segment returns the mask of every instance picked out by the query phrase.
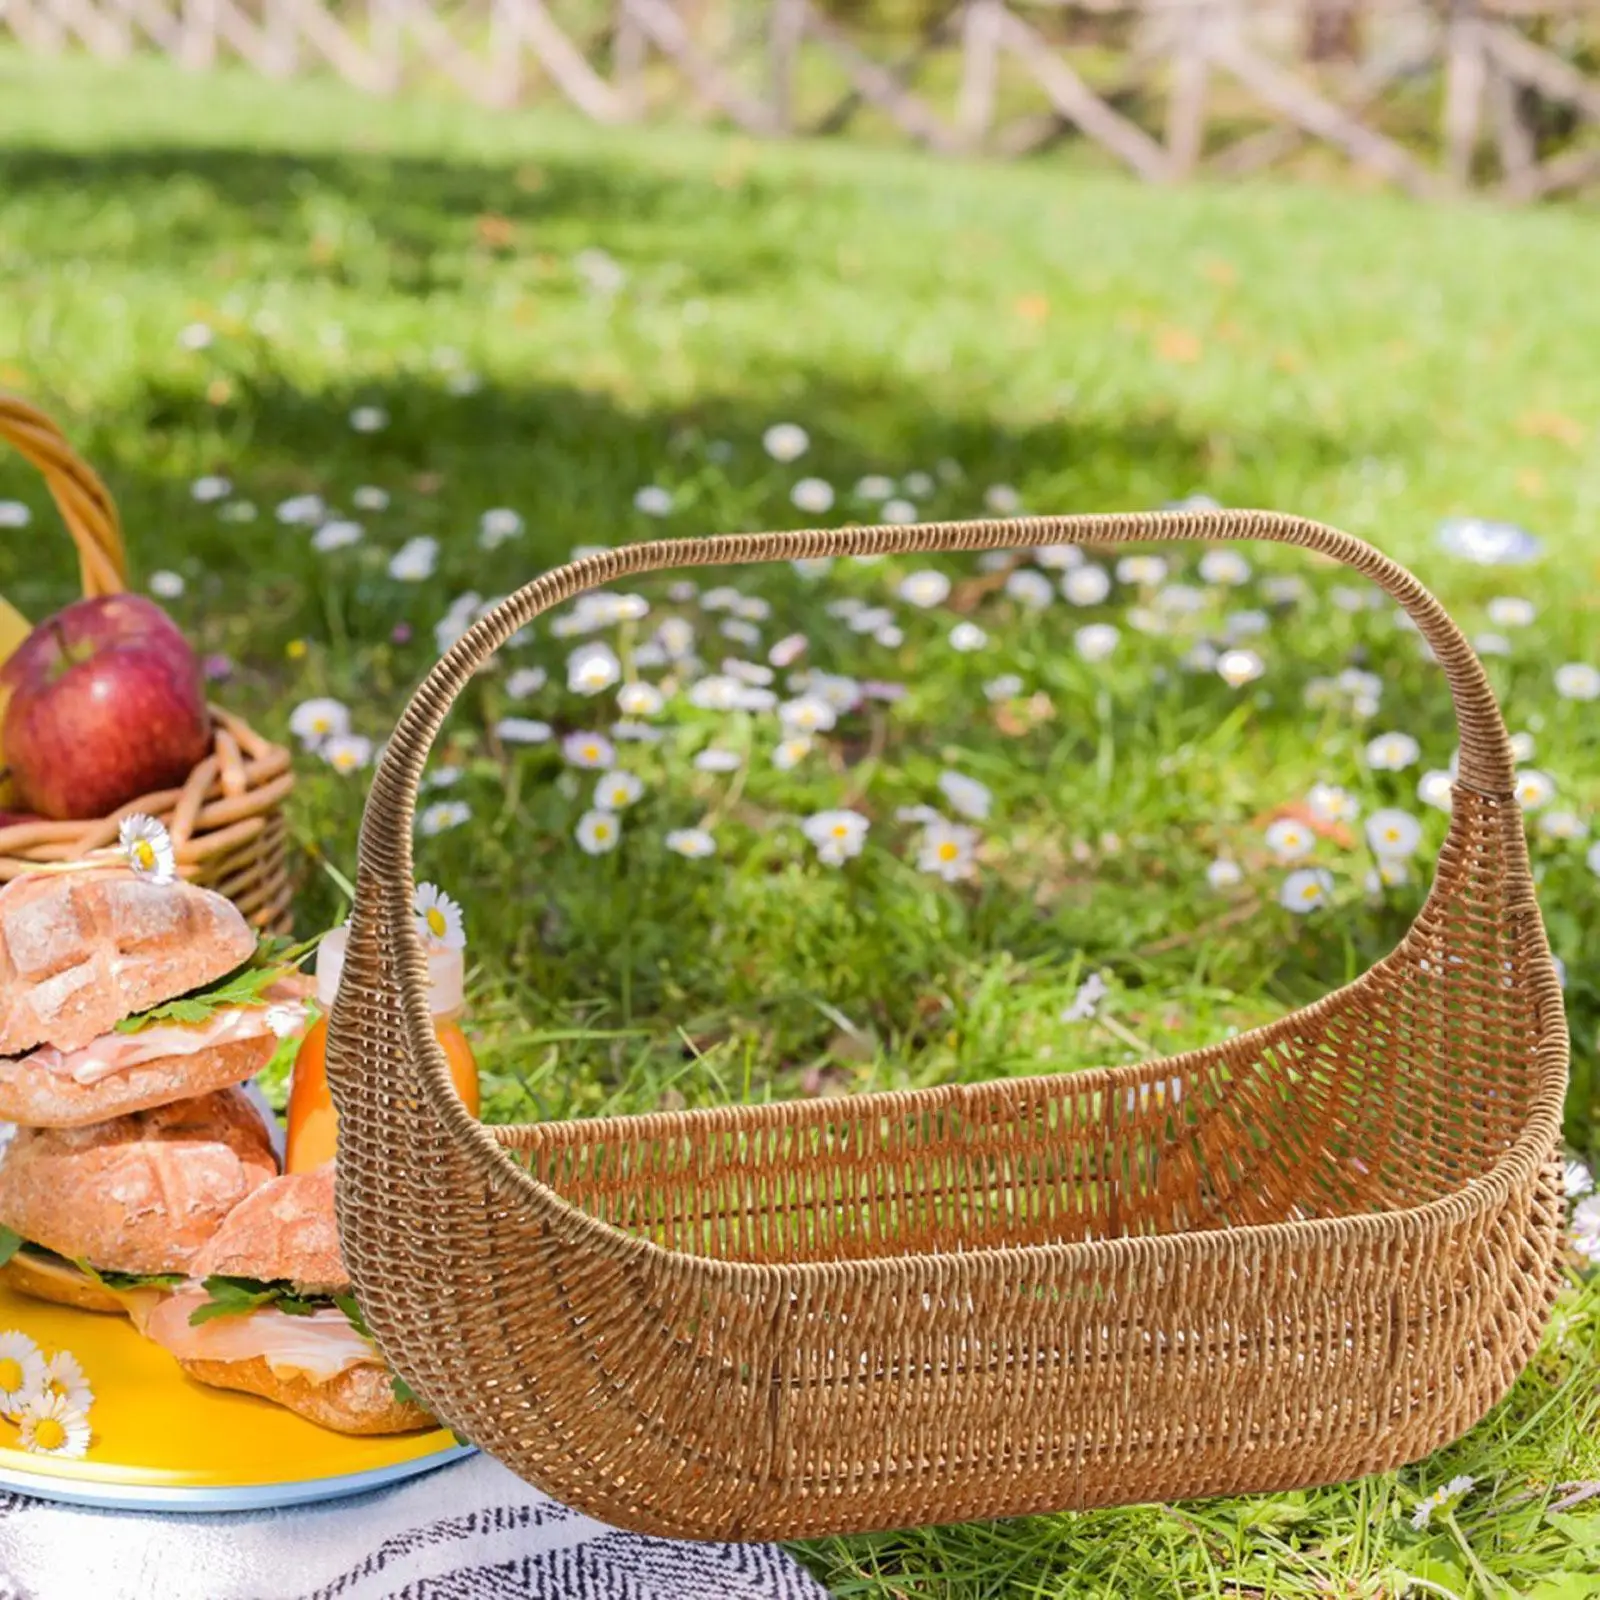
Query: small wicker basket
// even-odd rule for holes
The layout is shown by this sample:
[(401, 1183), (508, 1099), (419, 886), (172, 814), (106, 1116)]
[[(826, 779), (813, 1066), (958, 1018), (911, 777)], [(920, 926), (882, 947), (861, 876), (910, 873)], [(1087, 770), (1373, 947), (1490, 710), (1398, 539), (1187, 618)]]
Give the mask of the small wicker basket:
[[(214, 747), (181, 788), (144, 795), (105, 818), (86, 821), (36, 821), (0, 828), (0, 883), (40, 865), (74, 859), (115, 840), (121, 818), (135, 812), (153, 815), (168, 826), (182, 877), (225, 894), (260, 928), (281, 931), (288, 927), (291, 896), (286, 860), (286, 826), (282, 805), (294, 785), (289, 752), (261, 737), (236, 716), (213, 706)], [(45, 415), (19, 398), (0, 394), (0, 435), (41, 471), (79, 552), (85, 597), (117, 594), (126, 587), (126, 558), (119, 518), (108, 489)]]
[[(1482, 1418), (1533, 1354), (1560, 1281), (1560, 1122), (1569, 1047), (1561, 993), (1536, 902), (1507, 730), (1480, 661), (1438, 602), (1410, 573), (1355, 537), (1289, 515), (1177, 512), (733, 536), (630, 545), (560, 567), (493, 608), (433, 668), (390, 739), (366, 808), (348, 955), (328, 1037), (328, 1075), (339, 1118), (338, 1209), (343, 1252), (367, 1322), (392, 1364), (440, 1417), (563, 1503), (641, 1532), (714, 1539), (802, 1537), (1049, 1510), (1300, 1487), (1385, 1470), (1425, 1455)], [(1447, 676), (1462, 739), (1450, 824), (1428, 900), (1396, 950), (1332, 994), (1271, 1024), (1174, 1057), (1094, 1071), (806, 1101), (486, 1128), (463, 1107), (436, 1037), (413, 903), (413, 815), (428, 754), (454, 698), (513, 632), (587, 589), (663, 569), (854, 555), (1247, 537), (1337, 558), (1378, 584), (1410, 615)]]

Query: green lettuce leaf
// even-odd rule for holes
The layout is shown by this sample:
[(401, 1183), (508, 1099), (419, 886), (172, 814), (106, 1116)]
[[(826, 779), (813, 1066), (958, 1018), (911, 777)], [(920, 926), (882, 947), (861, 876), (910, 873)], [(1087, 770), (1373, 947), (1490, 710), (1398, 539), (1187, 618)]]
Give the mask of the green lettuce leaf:
[(264, 936), (249, 961), (215, 982), (116, 1023), (116, 1033), (133, 1034), (160, 1024), (195, 1026), (207, 1024), (220, 1010), (268, 1006), (267, 991), (295, 970), (316, 947), (316, 940), (297, 945), (281, 939)]
[(206, 1278), (202, 1284), (209, 1299), (190, 1313), (189, 1324), (197, 1326), (221, 1317), (247, 1315), (258, 1309), (272, 1307), (288, 1315), (309, 1316), (335, 1302), (323, 1297), (308, 1297), (296, 1292), (292, 1284), (214, 1275)]
[(13, 1230), (0, 1225), (0, 1267), (11, 1260), (24, 1243), (22, 1236)]

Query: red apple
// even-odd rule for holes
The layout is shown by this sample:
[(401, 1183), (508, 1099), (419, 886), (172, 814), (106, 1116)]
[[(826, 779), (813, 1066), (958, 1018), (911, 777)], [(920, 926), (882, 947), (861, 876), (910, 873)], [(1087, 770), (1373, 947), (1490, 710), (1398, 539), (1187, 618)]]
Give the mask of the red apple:
[(201, 664), (176, 625), (158, 605), (142, 596), (124, 595), (80, 601), (37, 626), (0, 670), (0, 691), (11, 690), (0, 740), (20, 802), (49, 819), (85, 819), (103, 816), (146, 793), (180, 785), (212, 746)]

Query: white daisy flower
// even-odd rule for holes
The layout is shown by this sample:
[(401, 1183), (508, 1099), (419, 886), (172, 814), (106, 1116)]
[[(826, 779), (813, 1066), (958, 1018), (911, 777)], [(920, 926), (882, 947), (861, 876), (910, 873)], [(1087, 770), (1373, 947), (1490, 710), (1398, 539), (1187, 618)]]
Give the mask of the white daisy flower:
[(1420, 755), (1420, 746), (1415, 738), (1402, 732), (1390, 732), (1378, 736), (1367, 745), (1365, 752), (1367, 764), (1375, 770), (1401, 771), (1415, 764)]
[(83, 1457), (87, 1452), (92, 1434), (86, 1413), (70, 1406), (61, 1395), (36, 1393), (24, 1399), (18, 1411), (19, 1443), (23, 1451), (71, 1459)]
[(148, 582), (149, 592), (157, 598), (165, 600), (177, 599), (185, 593), (186, 581), (179, 573), (168, 570), (159, 570), (150, 574)]
[(774, 683), (775, 673), (771, 668), (763, 664), (735, 658), (726, 658), (722, 664), (723, 672), (747, 684), (764, 687)]
[(661, 690), (653, 684), (642, 682), (626, 683), (618, 692), (617, 701), (619, 709), (628, 717), (650, 717), (659, 714), (664, 705), (664, 697)]
[(1565, 1197), (1569, 1200), (1575, 1201), (1590, 1193), (1594, 1188), (1594, 1178), (1588, 1167), (1580, 1160), (1572, 1159), (1566, 1162), (1563, 1169), (1563, 1181)]
[(445, 765), (432, 770), (423, 780), (425, 788), (446, 788), (455, 786), (463, 776), (462, 768), (452, 765)]
[(694, 758), (693, 765), (698, 770), (711, 773), (724, 774), (736, 771), (743, 765), (743, 757), (736, 751), (718, 747), (710, 747), (699, 752)]
[(790, 666), (803, 655), (809, 647), (809, 642), (805, 634), (795, 633), (786, 636), (771, 647), (767, 654), (767, 660), (775, 668), (786, 668)]
[(840, 714), (847, 714), (857, 708), (862, 702), (863, 694), (861, 683), (847, 675), (819, 672), (810, 673), (805, 686), (808, 693), (816, 695), (824, 700)]
[(747, 649), (759, 648), (763, 639), (759, 627), (752, 623), (739, 618), (727, 618), (719, 624), (718, 632), (725, 638)]
[(463, 912), (455, 900), (430, 881), (416, 885), (413, 908), (418, 934), (427, 948), (438, 950), (463, 951), (466, 947)]
[(1419, 781), (1417, 792), (1420, 800), (1441, 810), (1450, 811), (1453, 805), (1453, 775), (1447, 771), (1434, 769), (1425, 772)]
[(985, 683), (983, 692), (992, 703), (998, 703), (1015, 698), (1021, 694), (1024, 686), (1021, 677), (1015, 674), (1003, 674)]
[(1328, 872), (1319, 868), (1303, 868), (1288, 874), (1280, 888), (1279, 903), (1286, 909), (1297, 914), (1307, 913), (1326, 904), (1333, 891), (1333, 880)]
[(363, 736), (354, 734), (345, 734), (329, 738), (320, 746), (319, 753), (324, 761), (338, 773), (346, 775), (365, 768), (370, 764), (374, 751), (373, 741)]
[(726, 674), (711, 674), (699, 680), (690, 687), (687, 696), (691, 705), (698, 709), (718, 711), (729, 711), (738, 709), (746, 688), (738, 679)]
[(978, 834), (974, 828), (937, 819), (926, 826), (920, 844), (918, 858), (919, 870), (937, 875), (947, 882), (956, 882), (971, 875)]
[(839, 865), (861, 853), (869, 827), (869, 819), (852, 810), (842, 809), (821, 812), (806, 818), (802, 824), (802, 833), (816, 847), (819, 858), (828, 865)]
[(1330, 823), (1356, 820), (1360, 813), (1360, 804), (1354, 796), (1340, 786), (1319, 782), (1313, 785), (1307, 796), (1307, 803), (1314, 816), (1321, 821)]
[(211, 503), (225, 499), (232, 492), (232, 484), (226, 477), (215, 475), (207, 475), (194, 480), (191, 486), (191, 496), (197, 503)]
[(395, 554), (388, 565), (388, 574), (393, 580), (416, 583), (427, 581), (436, 571), (439, 549), (438, 541), (430, 537), (417, 537), (407, 540)]
[(1237, 863), (1228, 858), (1218, 858), (1210, 862), (1206, 870), (1207, 882), (1212, 889), (1219, 890), (1235, 887), (1243, 881), (1243, 871)]
[(786, 727), (801, 735), (829, 731), (836, 725), (837, 715), (832, 705), (820, 695), (810, 694), (784, 702), (778, 708), (780, 717)]
[(1028, 610), (1038, 611), (1048, 607), (1054, 598), (1054, 591), (1050, 581), (1042, 572), (1029, 568), (1019, 568), (1008, 575), (1004, 585), (1004, 592), (1008, 597)]
[(316, 751), (330, 738), (343, 736), (351, 732), (351, 714), (349, 708), (339, 701), (329, 698), (318, 698), (304, 701), (294, 709), (289, 720), (289, 730), (308, 751)]
[[(1037, 547), (1033, 551), (1033, 559), (1038, 566), (1046, 570), (1066, 572), (1083, 566), (1086, 558), (1077, 546), (1069, 543), (1058, 543)], [(1004, 555), (1003, 551), (993, 553)]]
[(648, 485), (640, 488), (635, 492), (633, 499), (634, 508), (642, 514), (657, 518), (670, 516), (674, 508), (674, 500), (671, 491), (659, 485)]
[(960, 653), (970, 653), (982, 649), (989, 641), (989, 636), (981, 627), (971, 621), (961, 621), (950, 630), (949, 641), (950, 647)]
[(704, 859), (716, 853), (716, 843), (712, 834), (703, 828), (690, 828), (670, 831), (666, 836), (665, 842), (668, 849), (688, 859)]
[(381, 487), (369, 485), (356, 487), (351, 496), (352, 503), (357, 509), (370, 512), (380, 512), (388, 508), (390, 501), (389, 493)]
[(1270, 575), (1261, 582), (1261, 593), (1265, 599), (1274, 605), (1290, 605), (1304, 600), (1310, 592), (1306, 581), (1297, 574)]
[(1015, 563), (1015, 552), (1000, 549), (981, 552), (976, 557), (977, 570), (985, 574), (1006, 573)]
[(325, 523), (314, 532), (311, 542), (313, 549), (319, 553), (330, 553), (353, 546), (362, 540), (364, 530), (360, 524), (352, 520), (337, 519)]
[(1547, 804), (1555, 795), (1556, 787), (1553, 780), (1544, 772), (1531, 768), (1526, 768), (1517, 773), (1515, 783), (1515, 796), (1524, 810), (1534, 810)]
[(93, 1403), (94, 1395), (84, 1370), (75, 1355), (66, 1350), (60, 1350), (44, 1360), (42, 1373), (36, 1392), (62, 1399), (72, 1410), (87, 1413)]
[(597, 855), (612, 852), (621, 840), (621, 822), (614, 813), (602, 810), (590, 810), (580, 819), (574, 834), (580, 847), (586, 854)]
[(828, 557), (799, 558), (790, 563), (792, 570), (803, 579), (813, 581), (827, 574), (833, 566), (833, 559)]
[(960, 815), (974, 821), (986, 821), (990, 814), (993, 796), (989, 788), (974, 778), (951, 770), (940, 772), (936, 785), (948, 802)]
[(1258, 636), (1269, 630), (1271, 620), (1264, 611), (1248, 609), (1229, 613), (1224, 620), (1224, 633), (1228, 641), (1236, 643), (1241, 640)]
[(572, 732), (562, 740), (562, 754), (568, 764), (583, 770), (608, 770), (615, 764), (615, 751), (610, 741), (603, 734), (587, 732)]
[(8, 1417), (15, 1417), (24, 1401), (39, 1392), (44, 1378), (45, 1362), (36, 1344), (21, 1331), (11, 1330), (0, 1333), (0, 1413)]
[(523, 667), (513, 671), (506, 680), (506, 692), (512, 699), (523, 700), (535, 696), (547, 686), (549, 674), (541, 667)]
[(769, 427), (763, 434), (763, 447), (768, 455), (777, 462), (786, 464), (795, 461), (809, 449), (810, 440), (807, 431), (796, 423), (780, 423)]
[(588, 696), (599, 693), (617, 683), (621, 676), (621, 664), (615, 652), (605, 643), (591, 643), (574, 651), (567, 661), (568, 688), (573, 692)]
[(422, 811), (418, 820), (419, 829), (426, 836), (435, 836), (463, 825), (471, 819), (472, 814), (471, 807), (464, 801), (443, 801), (431, 804)]
[(1579, 1201), (1574, 1207), (1571, 1222), (1571, 1239), (1573, 1248), (1593, 1265), (1600, 1265), (1600, 1196), (1590, 1196)]
[(1098, 605), (1107, 598), (1111, 590), (1111, 578), (1102, 566), (1092, 563), (1086, 563), (1064, 574), (1060, 582), (1061, 593), (1070, 603), (1083, 607)]
[(31, 509), (22, 502), (6, 500), (0, 502), (0, 529), (20, 529), (28, 526), (31, 520)]
[(1582, 701), (1590, 701), (1600, 698), (1600, 670), (1587, 663), (1567, 663), (1556, 669), (1554, 682), (1557, 693), (1563, 698)]
[[(1481, 632), (1472, 638), (1471, 643), (1478, 655), (1485, 657), (1509, 657), (1512, 653), (1512, 645), (1504, 635), (1490, 632)], [(1437, 659), (1429, 655), (1427, 659)]]
[(985, 491), (983, 498), (985, 509), (999, 516), (1012, 516), (1020, 509), (1021, 501), (1019, 493), (1012, 485), (1004, 483), (991, 484)]
[(847, 620), (850, 630), (857, 634), (871, 634), (893, 623), (893, 614), (886, 606), (863, 607), (853, 612)]
[(932, 476), (926, 472), (918, 470), (907, 473), (902, 482), (902, 486), (909, 497), (919, 499), (927, 496), (932, 493), (935, 487), (935, 482)]
[(286, 525), (309, 525), (321, 523), (327, 517), (327, 509), (320, 497), (314, 494), (305, 494), (291, 497), (279, 503), (276, 509), (277, 520)]
[(177, 341), (181, 348), (193, 352), (201, 351), (208, 348), (213, 344), (215, 336), (214, 331), (207, 323), (197, 321), (186, 325), (178, 332)]
[(518, 512), (510, 508), (500, 507), (487, 510), (479, 518), (478, 541), (480, 547), (486, 550), (493, 550), (521, 535), (525, 528), (524, 520)]
[(1580, 839), (1587, 835), (1588, 827), (1584, 820), (1576, 813), (1566, 810), (1554, 810), (1542, 812), (1538, 819), (1538, 831), (1545, 837), (1564, 842)]
[(886, 476), (874, 474), (862, 477), (855, 486), (853, 493), (858, 500), (870, 503), (879, 503), (894, 496), (896, 489), (895, 480)]
[(1265, 841), (1279, 861), (1287, 863), (1302, 859), (1310, 853), (1314, 846), (1315, 836), (1308, 826), (1292, 818), (1280, 818), (1269, 825), (1265, 834)]
[(542, 720), (518, 717), (506, 717), (498, 720), (493, 726), (493, 733), (503, 744), (530, 746), (548, 743), (554, 735), (550, 724)]
[(1115, 649), (1120, 637), (1119, 630), (1113, 625), (1106, 623), (1096, 623), (1077, 629), (1074, 635), (1074, 643), (1080, 657), (1087, 662), (1094, 663), (1107, 659)]
[(1103, 973), (1093, 972), (1077, 988), (1073, 1000), (1060, 1014), (1060, 1021), (1067, 1023), (1085, 1022), (1094, 1019), (1099, 1005), (1111, 991)]
[(1252, 572), (1249, 561), (1239, 552), (1231, 547), (1207, 550), (1198, 563), (1198, 572), (1204, 582), (1218, 586), (1236, 587), (1248, 583)]
[(805, 513), (819, 515), (831, 510), (835, 500), (835, 491), (830, 483), (818, 477), (805, 477), (796, 482), (791, 491), (790, 498), (795, 507)]
[(1115, 569), (1118, 580), (1123, 583), (1143, 587), (1155, 587), (1165, 580), (1168, 570), (1168, 561), (1163, 557), (1146, 554), (1125, 556), (1118, 561)]
[(670, 659), (681, 660), (692, 652), (695, 644), (695, 631), (693, 625), (682, 617), (669, 617), (662, 620), (656, 631), (656, 640)]
[(1537, 615), (1535, 606), (1525, 598), (1513, 596), (1498, 596), (1489, 601), (1487, 607), (1488, 618), (1496, 627), (1524, 627), (1532, 624)]
[(783, 740), (775, 749), (773, 755), (773, 765), (780, 770), (790, 770), (797, 766), (813, 748), (813, 740), (802, 735)]
[(1215, 670), (1222, 654), (1209, 641), (1199, 640), (1181, 658), (1181, 665), (1186, 671), (1196, 674), (1208, 673)]
[(1410, 863), (1402, 857), (1379, 856), (1375, 866), (1366, 873), (1363, 885), (1369, 894), (1380, 896), (1385, 888), (1403, 885), (1411, 881)]
[(177, 875), (175, 852), (168, 830), (160, 821), (141, 812), (124, 817), (119, 827), (119, 848), (131, 870), (138, 876), (158, 886), (165, 886), (174, 882)]
[(911, 574), (902, 580), (896, 591), (899, 598), (912, 605), (922, 609), (935, 607), (943, 603), (951, 591), (951, 581), (945, 573), (934, 569), (925, 569)]
[(1243, 649), (1230, 649), (1219, 656), (1216, 670), (1225, 683), (1234, 688), (1239, 688), (1261, 677), (1266, 669), (1261, 656), (1253, 650)]
[(1417, 818), (1405, 811), (1394, 808), (1383, 808), (1371, 813), (1366, 822), (1366, 833), (1369, 844), (1374, 853), (1380, 857), (1403, 858), (1414, 855), (1421, 843), (1422, 833), (1421, 825)]
[(383, 408), (375, 406), (364, 406), (355, 408), (349, 415), (349, 424), (354, 432), (369, 434), (379, 432), (386, 428), (389, 422), (389, 415)]
[(762, 597), (740, 594), (736, 594), (732, 608), (736, 615), (746, 620), (762, 622), (770, 619), (772, 612), (771, 603)]
[(632, 773), (620, 770), (613, 770), (605, 775), (597, 785), (594, 797), (594, 809), (615, 812), (625, 809), (638, 800), (645, 790), (641, 780)]
[(910, 525), (918, 522), (918, 512), (916, 506), (909, 500), (897, 497), (890, 499), (883, 503), (880, 509), (880, 522), (889, 525)]

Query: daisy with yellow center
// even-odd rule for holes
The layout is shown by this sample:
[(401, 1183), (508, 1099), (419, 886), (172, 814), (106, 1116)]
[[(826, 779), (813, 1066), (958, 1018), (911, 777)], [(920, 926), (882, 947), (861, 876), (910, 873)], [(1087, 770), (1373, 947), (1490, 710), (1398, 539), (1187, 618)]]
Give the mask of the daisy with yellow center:
[(171, 839), (165, 826), (153, 817), (136, 813), (125, 818), (120, 825), (118, 848), (130, 869), (137, 875), (161, 886), (169, 885), (176, 880), (176, 859)]
[(74, 1410), (87, 1413), (93, 1401), (93, 1392), (81, 1365), (71, 1352), (62, 1349), (43, 1362), (43, 1372), (39, 1388), (41, 1393), (60, 1397)]
[(87, 1414), (70, 1404), (63, 1395), (38, 1392), (28, 1397), (23, 1403), (18, 1420), (20, 1431), (19, 1443), (24, 1451), (69, 1458), (82, 1458), (87, 1452), (91, 1435)]
[(14, 1418), (28, 1397), (38, 1391), (44, 1379), (46, 1365), (40, 1351), (33, 1341), (20, 1331), (10, 1330), (0, 1334), (0, 1413)]
[(426, 947), (437, 950), (460, 951), (465, 949), (464, 919), (459, 904), (435, 885), (427, 882), (417, 885), (414, 902), (417, 930)]
[(919, 869), (936, 875), (948, 882), (954, 882), (971, 875), (977, 830), (940, 819), (928, 823), (923, 834), (918, 861)]
[(616, 848), (621, 836), (621, 827), (618, 819), (612, 812), (596, 809), (588, 812), (581, 818), (576, 831), (577, 842), (584, 852), (591, 855), (608, 853)]

